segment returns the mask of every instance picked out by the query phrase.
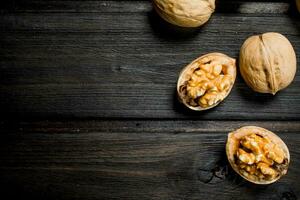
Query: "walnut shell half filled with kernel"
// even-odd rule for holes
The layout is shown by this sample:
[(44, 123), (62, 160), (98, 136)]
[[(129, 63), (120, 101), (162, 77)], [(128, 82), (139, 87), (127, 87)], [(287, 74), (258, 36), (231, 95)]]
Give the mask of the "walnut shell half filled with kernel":
[(271, 32), (269, 33), (265, 33), (261, 35), (257, 35), (249, 37), (244, 43), (241, 48), (240, 53), (239, 65), (241, 74), (247, 85), (251, 87), (254, 91), (264, 93), (270, 93), (274, 95), (279, 91), (287, 87), (293, 80), (295, 76), (297, 63), (296, 58), (295, 52), (291, 44), (287, 38), (282, 35), (278, 33)]
[(270, 131), (263, 128), (258, 127), (254, 126), (245, 126), (233, 132), (229, 133), (227, 142), (226, 147), (226, 152), (229, 162), (234, 170), (245, 179), (251, 182), (258, 184), (269, 184), (274, 182), (287, 173), (288, 167), (290, 160), (290, 156), (289, 151), (286, 145), (277, 135)]
[(236, 77), (236, 70), (235, 59), (231, 58), (225, 54), (219, 53), (209, 53), (198, 58), (188, 65), (181, 71), (177, 84), (177, 92), (179, 99), (184, 105), (193, 110), (200, 111), (209, 109), (217, 105), (227, 97), (231, 90), (235, 81)]
[(215, 0), (153, 0), (153, 6), (156, 11), (163, 19), (172, 24), (183, 27), (197, 27), (202, 25), (208, 21), (211, 15), (215, 9)]

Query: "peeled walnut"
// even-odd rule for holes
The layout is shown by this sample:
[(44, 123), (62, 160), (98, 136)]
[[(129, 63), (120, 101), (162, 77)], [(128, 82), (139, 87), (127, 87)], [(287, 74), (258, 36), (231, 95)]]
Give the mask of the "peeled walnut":
[(273, 32), (260, 35), (253, 36), (247, 39), (242, 46), (240, 52), (240, 70), (241, 74), (248, 86), (249, 86), (255, 91), (263, 93), (270, 93), (274, 95), (277, 92), (287, 87), (291, 83), (294, 78), (296, 71), (297, 62), (296, 61), (296, 56), (293, 48), (290, 42), (282, 35), (278, 33), (271, 33)]
[(240, 175), (247, 180), (254, 183), (259, 184), (269, 184), (274, 182), (287, 173), (288, 166), (290, 161), (290, 156), (289, 151), (287, 147), (283, 141), (275, 134), (263, 128), (258, 127), (254, 126), (247, 126), (239, 129), (233, 132), (229, 133), (227, 142), (226, 147), (226, 152), (229, 162), (234, 170)]
[(208, 21), (215, 8), (215, 0), (153, 0), (153, 7), (161, 17), (170, 23), (178, 26), (185, 27), (197, 27), (202, 25)]
[(235, 59), (231, 58), (224, 54), (220, 53), (209, 53), (198, 58), (191, 63), (182, 70), (179, 76), (177, 84), (177, 93), (180, 101), (189, 108), (193, 110), (199, 111), (208, 109), (218, 105), (221, 101), (225, 99), (230, 92), (233, 86), (236, 76), (236, 72)]

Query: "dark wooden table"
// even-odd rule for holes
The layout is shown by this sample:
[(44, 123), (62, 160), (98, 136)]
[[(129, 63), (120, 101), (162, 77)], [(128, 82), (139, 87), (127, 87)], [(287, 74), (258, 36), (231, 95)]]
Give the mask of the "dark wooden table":
[[(290, 87), (274, 96), (255, 93), (250, 90), (239, 76), (230, 96), (216, 108), (202, 113), (189, 111), (178, 103), (175, 92), (176, 82), (181, 68), (200, 55), (216, 51), (225, 53), (232, 57), (238, 57), (239, 49), (245, 39), (254, 34), (272, 31), (284, 34), (292, 43), (300, 61), (300, 17), (291, 1), (217, 0), (217, 11), (206, 25), (198, 29), (186, 30), (174, 27), (161, 20), (153, 11), (149, 1), (86, 1), (74, 0), (38, 1), (34, 0), (1, 2), (0, 11), (0, 147), (0, 199), (48, 199), (137, 199), (287, 199), (292, 200), (300, 198), (300, 69)], [(289, 147), (291, 155), (289, 173), (276, 183), (266, 186), (260, 186), (249, 183), (236, 175), (228, 165), (224, 149), (227, 133), (243, 125), (255, 125), (265, 127), (279, 134)]]

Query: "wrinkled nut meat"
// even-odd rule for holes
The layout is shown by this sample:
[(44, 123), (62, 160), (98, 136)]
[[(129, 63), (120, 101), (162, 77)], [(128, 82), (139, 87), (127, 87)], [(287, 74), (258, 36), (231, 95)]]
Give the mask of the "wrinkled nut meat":
[(271, 132), (265, 129), (259, 127), (251, 126), (247, 126), (237, 130), (233, 132), (228, 134), (228, 140), (226, 146), (226, 151), (228, 159), (233, 169), (244, 178), (249, 181), (258, 184), (268, 184), (276, 181), (282, 176), (287, 173), (287, 171), (290, 159), (289, 150), (285, 144), (278, 136)]
[(202, 25), (208, 21), (211, 15), (215, 9), (215, 0), (153, 0), (153, 7), (162, 18), (172, 24), (183, 27), (197, 27)]
[(211, 53), (200, 57), (184, 68), (180, 74), (177, 85), (177, 90), (178, 96), (181, 102), (185, 105), (191, 109), (196, 110), (205, 110), (213, 107), (219, 104), (230, 92), (235, 80), (236, 76), (236, 72), (235, 59), (231, 58), (224, 54), (218, 53)]
[(247, 39), (242, 46), (240, 52), (240, 70), (241, 74), (248, 86), (249, 86), (255, 91), (263, 93), (270, 93), (274, 95), (277, 92), (285, 88), (293, 81), (296, 71), (296, 65), (297, 65), (295, 52), (290, 42), (282, 34), (276, 33), (271, 32), (260, 35), (253, 36)]

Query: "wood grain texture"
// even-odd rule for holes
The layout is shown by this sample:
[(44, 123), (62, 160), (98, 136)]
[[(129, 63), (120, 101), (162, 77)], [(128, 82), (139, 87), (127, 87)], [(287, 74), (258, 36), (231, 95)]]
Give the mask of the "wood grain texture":
[[(120, 1), (106, 0), (93, 1), (71, 0), (14, 0), (0, 2), (0, 189), (1, 199), (14, 199), (50, 200), (141, 199), (222, 199), (295, 200), (300, 198), (300, 148), (300, 80), (299, 69), (292, 85), (275, 96), (258, 94), (251, 91), (239, 76), (231, 94), (221, 105), (210, 111), (199, 113), (188, 111), (179, 104), (175, 92), (177, 77), (181, 68), (200, 55), (208, 52), (219, 51), (238, 58), (239, 48), (245, 39), (251, 35), (271, 31), (280, 32), (290, 39), (298, 55), (300, 47), (300, 17), (291, 1), (283, 0), (268, 1), (264, 0), (217, 0), (217, 9), (208, 24), (198, 29), (184, 29), (172, 26), (164, 22), (153, 11), (149, 0)], [(231, 170), (227, 162), (224, 150), (227, 133), (244, 125), (257, 125), (278, 133), (289, 147), (291, 155), (290, 172), (277, 183), (267, 186), (259, 186), (248, 183)]]
[[(124, 1), (91, 1), (86, 3), (63, 1), (59, 3), (48, 1), (28, 1), (13, 4), (13, 9), (3, 12), (0, 25), (0, 42), (4, 48), (0, 48), (0, 93), (4, 98), (0, 98), (1, 118), (14, 117), (24, 118), (28, 117), (39, 118), (59, 117), (140, 118), (160, 118), (239, 119), (279, 119), (292, 120), (299, 119), (300, 113), (299, 71), (291, 86), (274, 97), (269, 95), (263, 95), (252, 92), (239, 77), (231, 94), (226, 101), (213, 110), (201, 114), (188, 111), (178, 104), (175, 92), (175, 88), (178, 74), (181, 68), (197, 57), (208, 52), (219, 51), (234, 57), (238, 56), (239, 49), (244, 40), (251, 35), (268, 31), (279, 32), (287, 36), (293, 44), (297, 53), (300, 46), (299, 33), (300, 27), (298, 15), (288, 13), (275, 15), (271, 13), (249, 12), (232, 14), (224, 12), (217, 12), (206, 26), (200, 29), (184, 30), (169, 25), (162, 21), (152, 10), (149, 1), (128, 2)], [(99, 12), (87, 12), (90, 7), (100, 8)], [(240, 5), (248, 6), (254, 2), (240, 1)], [(287, 2), (276, 2), (273, 7), (283, 4), (287, 6)]]
[[(53, 13), (58, 12), (86, 12), (90, 13), (95, 12), (119, 12), (128, 13), (140, 11), (143, 12), (152, 6), (148, 3), (144, 3), (150, 0), (136, 0), (126, 1), (122, 0), (117, 3), (111, 0), (89, 1), (76, 0), (70, 1), (71, 0), (66, 1), (62, 0), (57, 1), (42, 1), (30, 0), (24, 1), (7, 1), (0, 9), (4, 12), (49, 12)], [(254, 1), (248, 0), (232, 0), (228, 1), (224, 0), (216, 1), (216, 12), (234, 13), (257, 14), (257, 15), (269, 13), (268, 14), (288, 13), (290, 7), (295, 6), (288, 0), (274, 0), (270, 1), (264, 0), (258, 0)]]
[(12, 197), (20, 195), (34, 199), (171, 199), (290, 199), (298, 199), (300, 194), (299, 175), (300, 153), (298, 147), (300, 143), (299, 122), (253, 122), (254, 124), (265, 127), (279, 134), (289, 147), (292, 160), (288, 174), (277, 183), (267, 186), (258, 186), (248, 183), (236, 175), (228, 165), (224, 151), (227, 132), (228, 132), (250, 122), (242, 122), (210, 121), (206, 122), (196, 121), (153, 121), (134, 120), (130, 121), (75, 121), (55, 122), (51, 121), (15, 123), (11, 122), (1, 123), (0, 154), (1, 194), (8, 194)]

